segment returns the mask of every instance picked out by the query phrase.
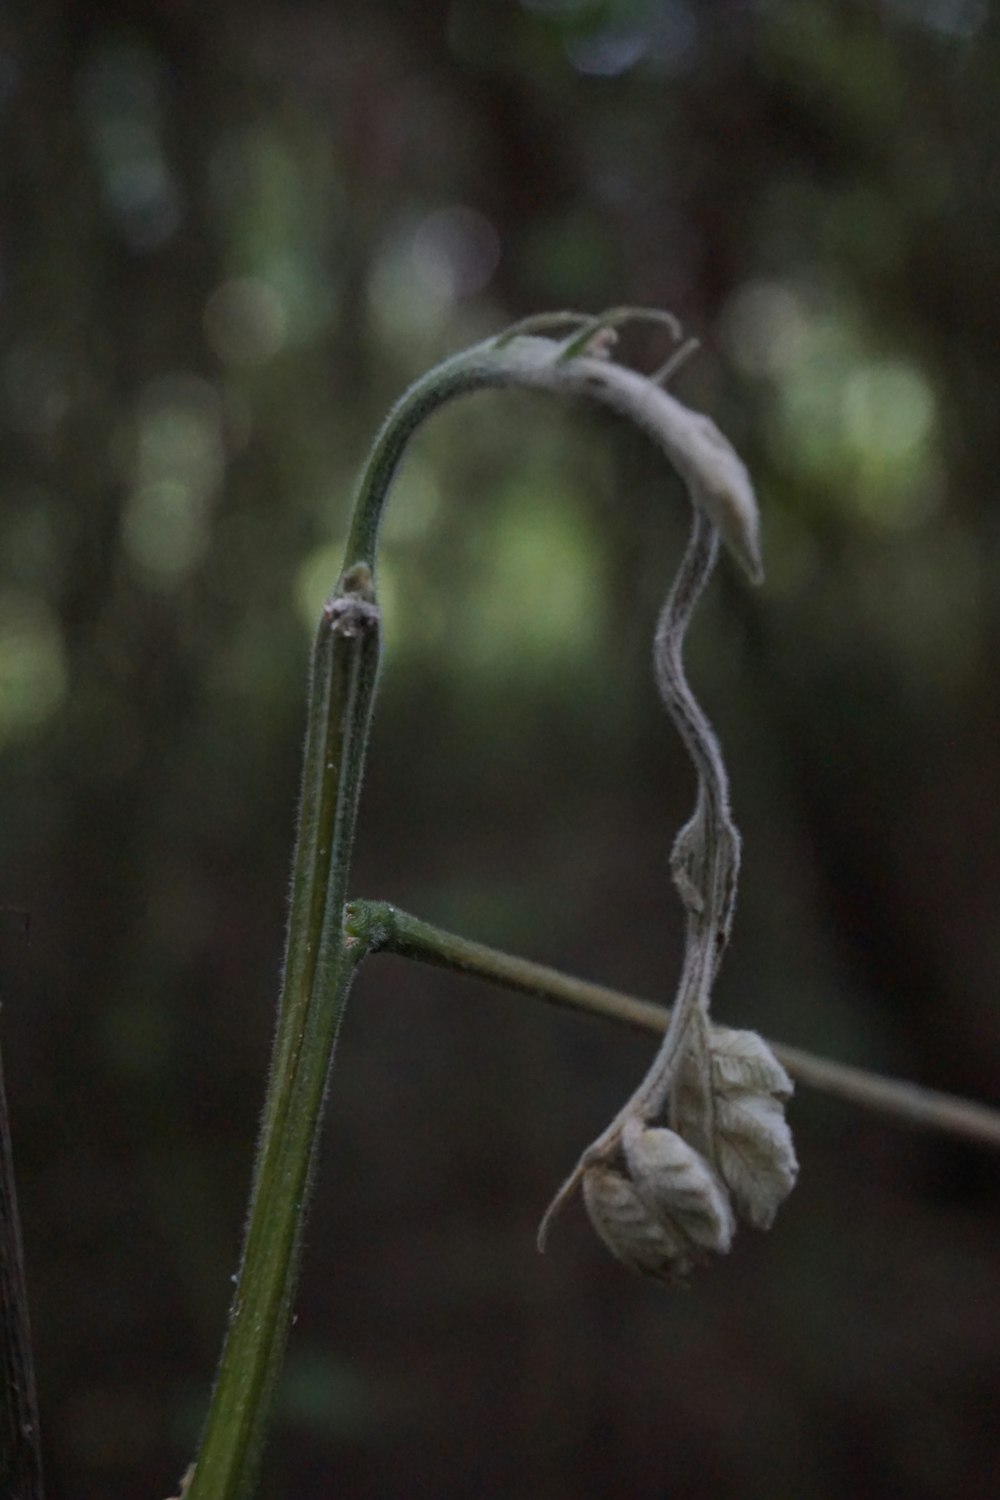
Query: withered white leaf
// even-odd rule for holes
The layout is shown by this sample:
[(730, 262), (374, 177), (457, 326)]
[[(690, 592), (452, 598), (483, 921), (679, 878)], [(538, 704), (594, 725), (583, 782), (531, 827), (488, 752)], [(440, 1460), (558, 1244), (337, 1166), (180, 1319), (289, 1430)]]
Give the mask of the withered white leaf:
[(674, 1131), (660, 1127), (648, 1127), (638, 1120), (631, 1120), (624, 1128), (622, 1140), (627, 1165), (636, 1190), (657, 1218), (673, 1227), (701, 1250), (725, 1254), (730, 1248), (735, 1225), (725, 1191), (709, 1164), (692, 1146)]
[(757, 503), (748, 471), (731, 443), (708, 416), (690, 409), (646, 378), (612, 362), (606, 366), (603, 379), (597, 361), (580, 360), (578, 364), (585, 367), (590, 391), (627, 415), (662, 447), (685, 481), (693, 501), (702, 507), (753, 582), (759, 582), (763, 576)]
[(595, 1231), (614, 1256), (633, 1270), (670, 1283), (682, 1281), (690, 1274), (700, 1257), (684, 1235), (654, 1215), (631, 1181), (616, 1169), (598, 1162), (583, 1173), (582, 1188), (585, 1205)]
[(740, 1030), (714, 1025), (709, 1032), (712, 1084), (717, 1092), (725, 1094), (741, 1090), (772, 1095), (781, 1100), (791, 1098), (794, 1086), (788, 1074), (764, 1039), (751, 1030)]
[(765, 1041), (754, 1032), (712, 1026), (708, 1032), (707, 1067), (709, 1086), (707, 1093), (694, 1055), (689, 1053), (679, 1075), (673, 1103), (673, 1121), (679, 1133), (713, 1158), (739, 1217), (756, 1229), (769, 1229), (781, 1204), (796, 1182), (798, 1167), (791, 1135), (784, 1113), (784, 1102), (794, 1089), (790, 1078)]
[(737, 1213), (752, 1227), (763, 1230), (770, 1229), (780, 1205), (796, 1184), (798, 1166), (791, 1135), (781, 1102), (770, 1095), (742, 1092), (717, 1098), (715, 1140), (719, 1171), (731, 1194)]
[(703, 509), (751, 580), (759, 583), (763, 575), (757, 502), (748, 470), (729, 441), (710, 418), (687, 407), (649, 378), (610, 359), (593, 357), (593, 352), (571, 359), (562, 359), (563, 345), (547, 338), (523, 337), (504, 350), (508, 367), (502, 382), (580, 393), (590, 396), (626, 416), (662, 449), (680, 474), (694, 504)]

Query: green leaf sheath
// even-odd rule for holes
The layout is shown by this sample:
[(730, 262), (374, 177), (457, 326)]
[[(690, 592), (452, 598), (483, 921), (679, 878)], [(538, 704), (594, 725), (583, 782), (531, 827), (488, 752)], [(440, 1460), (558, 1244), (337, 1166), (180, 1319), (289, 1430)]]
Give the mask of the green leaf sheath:
[(360, 952), (342, 942), (341, 923), (363, 762), (379, 659), (379, 623), (366, 570), (356, 570), (323, 609), (314, 652), (298, 839), (294, 863), (286, 962), (271, 1076), (259, 1146), (241, 1267), (223, 1352), (188, 1500), (247, 1500), (253, 1490), (290, 1322), (303, 1226), (330, 1065), (346, 998)]

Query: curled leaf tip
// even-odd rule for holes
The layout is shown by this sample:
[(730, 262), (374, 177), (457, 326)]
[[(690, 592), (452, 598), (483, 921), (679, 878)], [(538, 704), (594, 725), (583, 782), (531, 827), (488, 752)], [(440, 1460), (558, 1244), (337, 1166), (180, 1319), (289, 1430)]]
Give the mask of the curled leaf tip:
[(677, 372), (701, 347), (700, 340), (694, 337), (690, 337), (684, 341), (658, 369), (651, 374), (650, 379), (656, 384), (665, 386)]

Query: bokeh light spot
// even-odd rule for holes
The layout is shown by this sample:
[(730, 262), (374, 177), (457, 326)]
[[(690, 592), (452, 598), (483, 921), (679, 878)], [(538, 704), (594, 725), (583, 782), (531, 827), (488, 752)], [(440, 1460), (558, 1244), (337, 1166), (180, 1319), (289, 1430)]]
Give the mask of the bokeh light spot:
[(434, 468), (416, 454), (411, 454), (393, 487), (381, 533), (382, 544), (391, 550), (397, 546), (414, 542), (424, 537), (432, 527), (440, 512), (442, 499)]
[(897, 361), (883, 361), (863, 366), (849, 376), (843, 388), (842, 405), (845, 434), (858, 452), (878, 454), (890, 462), (907, 462), (929, 438), (934, 418), (934, 399), (926, 383), (912, 367)]
[(576, 70), (583, 75), (612, 78), (628, 72), (643, 57), (648, 42), (643, 31), (637, 28), (609, 27), (567, 42), (567, 52)]
[(136, 422), (132, 491), (123, 517), (123, 541), (127, 550), (150, 584), (169, 587), (182, 579), (200, 561), (208, 545), (210, 504), (221, 484), (224, 471), (221, 404), (215, 388), (197, 376), (174, 375), (152, 383), (143, 394)]
[(204, 328), (209, 345), (224, 364), (237, 368), (263, 365), (282, 349), (287, 339), (287, 315), (284, 300), (269, 283), (259, 277), (240, 277), (228, 280), (215, 289), (207, 300), (204, 313)]
[(413, 269), (422, 288), (446, 302), (471, 296), (482, 290), (491, 280), (500, 259), (500, 242), (496, 229), (484, 215), (473, 209), (459, 205), (439, 210), (427, 216), (418, 226), (412, 240), (411, 253)]
[(803, 283), (798, 286), (762, 280), (746, 284), (731, 297), (720, 319), (720, 336), (736, 366), (761, 383), (765, 432), (781, 463), (839, 506), (887, 527), (908, 526), (922, 521), (936, 503), (940, 488), (940, 467), (935, 448), (937, 420), (935, 395), (926, 378), (908, 361), (873, 353), (871, 336), (855, 308), (829, 288)]
[(577, 499), (549, 472), (527, 476), (507, 485), (502, 509), (491, 530), (488, 551), (483, 554), (478, 586), (466, 595), (466, 609), (453, 638), (456, 658), (470, 673), (490, 677), (521, 673), (536, 667), (549, 672), (559, 663), (584, 660), (589, 649), (595, 646), (602, 622), (604, 593), (598, 575), (599, 551), (595, 538), (583, 521)]
[(79, 96), (84, 125), (108, 209), (128, 245), (137, 252), (154, 250), (166, 244), (175, 234), (184, 216), (180, 188), (166, 157), (164, 142), (165, 86), (162, 65), (152, 49), (129, 42), (115, 42), (96, 51), (81, 71)]
[(987, 0), (882, 0), (883, 8), (907, 21), (946, 36), (962, 39), (973, 38), (988, 19), (989, 11)]
[(61, 703), (66, 687), (66, 664), (61, 632), (56, 617), (36, 595), (16, 590), (0, 592), (0, 745), (33, 730), (51, 716)]
[(773, 375), (794, 362), (802, 350), (808, 327), (801, 303), (792, 289), (777, 282), (755, 281), (742, 286), (729, 301), (722, 315), (720, 333), (733, 361), (745, 373), (755, 376)]
[(396, 345), (402, 336), (418, 342), (439, 332), (443, 320), (458, 301), (472, 297), (489, 285), (500, 259), (500, 239), (487, 217), (470, 208), (457, 205), (432, 212), (413, 226), (387, 240), (377, 258), (367, 287), (372, 316), (387, 340)]
[(50, 438), (55, 434), (67, 413), (70, 405), (70, 366), (64, 352), (40, 337), (28, 336), (14, 343), (4, 361), (2, 377), (4, 403), (9, 421), (15, 429), (38, 439)]

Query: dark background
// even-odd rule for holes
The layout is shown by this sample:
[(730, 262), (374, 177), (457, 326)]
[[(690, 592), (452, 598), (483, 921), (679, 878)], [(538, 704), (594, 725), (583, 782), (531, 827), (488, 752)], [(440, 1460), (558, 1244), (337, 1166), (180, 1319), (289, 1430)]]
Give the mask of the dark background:
[[(231, 1290), (279, 977), (311, 624), (339, 565), (353, 477), (385, 408), (427, 364), (533, 310), (637, 301), (671, 308), (705, 346), (676, 391), (714, 416), (751, 464), (764, 513), (767, 586), (753, 592), (724, 561), (689, 642), (690, 676), (724, 739), (745, 846), (742, 896), (716, 1014), (831, 1055), (991, 1101), (1000, 1079), (1000, 605), (1000, 16), (986, 0), (621, 1), (38, 4), (0, 11), (0, 680), (3, 1022), (51, 1500), (170, 1494), (196, 1443)], [(275, 1497), (756, 1497), (988, 1496), (1000, 1461), (997, 1159), (802, 1092), (793, 1104), (801, 1182), (767, 1237), (748, 1232), (683, 1295), (632, 1278), (601, 1249), (575, 1206), (540, 1259), (533, 1230), (552, 1190), (643, 1072), (652, 1042), (385, 957), (363, 972), (341, 1038), (288, 1364), (263, 1493)], [(361, 822), (355, 887), (470, 935), (654, 998), (671, 996), (681, 925), (666, 858), (694, 779), (650, 683), (649, 638), (686, 526), (684, 493), (643, 440), (595, 411), (522, 395), (481, 394), (441, 413), (420, 436), (394, 492), (383, 550), (387, 654)], [(625, 352), (660, 361), (655, 338)]]

